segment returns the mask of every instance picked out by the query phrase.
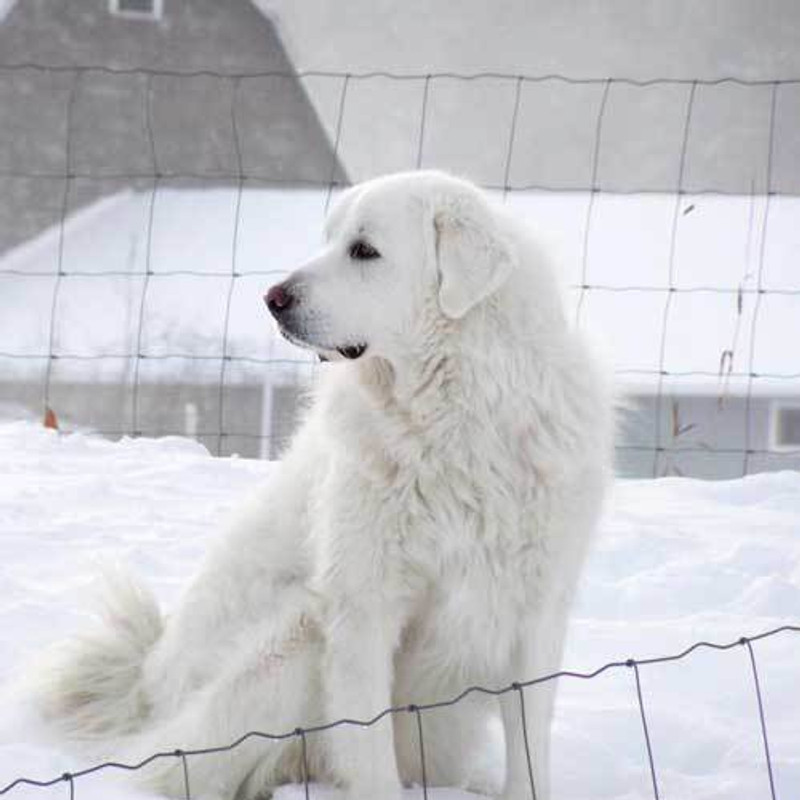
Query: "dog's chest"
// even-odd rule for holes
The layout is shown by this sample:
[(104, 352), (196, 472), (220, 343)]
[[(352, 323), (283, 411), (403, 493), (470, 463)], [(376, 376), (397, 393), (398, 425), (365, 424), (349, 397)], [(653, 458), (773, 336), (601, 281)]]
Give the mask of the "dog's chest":
[(519, 470), (516, 465), (465, 449), (443, 458), (433, 453), (415, 463), (413, 468), (400, 473), (396, 483), (406, 519), (403, 541), (410, 554), (422, 559), (432, 559), (437, 573), (445, 570), (477, 572), (482, 576), (503, 574), (528, 567), (528, 560), (519, 556), (537, 548), (545, 528), (546, 498), (532, 473)]
[[(495, 680), (509, 667), (527, 620), (536, 613), (545, 584), (540, 573), (547, 571), (545, 558), (540, 561), (521, 551), (505, 550), (499, 541), (488, 547), (476, 542), (462, 544), (437, 553), (428, 573), (427, 588), (418, 605), (409, 629), (408, 647), (446, 669), (450, 668), (474, 681)], [(456, 658), (459, 663), (449, 663)]]
[(467, 477), (460, 468), (448, 473), (441, 471), (428, 483), (417, 477), (406, 507), (407, 521), (398, 534), (399, 555), (408, 569), (421, 574), (428, 589), (423, 605), (423, 613), (435, 621), (439, 634), (465, 636), (470, 641), (479, 641), (483, 650), (488, 639), (497, 639), (498, 647), (509, 635), (509, 629), (518, 629), (520, 616), (534, 607), (551, 571), (544, 500), (531, 481), (519, 478), (516, 484), (493, 485), (491, 477), (485, 474), (475, 480), (475, 468)]
[[(446, 451), (416, 462), (415, 474), (407, 476), (404, 502), (408, 523), (401, 532), (402, 553), (410, 569), (421, 570), (429, 587), (422, 609), (426, 637), (445, 645), (456, 637), (476, 645), (476, 659), (505, 658), (525, 623), (553, 590), (560, 568), (553, 516), (559, 504), (553, 487), (540, 481), (523, 459), (517, 460), (456, 442)], [(517, 438), (517, 456), (527, 444)]]

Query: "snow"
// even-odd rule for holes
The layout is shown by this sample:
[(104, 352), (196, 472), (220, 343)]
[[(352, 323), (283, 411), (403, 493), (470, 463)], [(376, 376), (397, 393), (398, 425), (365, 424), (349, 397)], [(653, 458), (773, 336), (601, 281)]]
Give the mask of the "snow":
[[(0, 424), (0, 567), (4, 597), (0, 610), (0, 677), (3, 717), (0, 727), (0, 788), (21, 775), (44, 780), (88, 765), (39, 730), (15, 681), (40, 648), (82, 627), (99, 560), (126, 561), (152, 584), (166, 607), (174, 603), (210, 540), (242, 497), (275, 468), (270, 462), (212, 458), (198, 443), (183, 439), (107, 441), (77, 433), (66, 437), (26, 422)], [(588, 564), (570, 630), (564, 667), (586, 673), (610, 661), (674, 654), (699, 639), (726, 642), (797, 621), (800, 601), (800, 474), (783, 472), (712, 483), (683, 479), (619, 481)], [(685, 800), (749, 800), (770, 795), (747, 649), (739, 646), (724, 652), (699, 650), (678, 663), (640, 666), (641, 683), (661, 797)], [(558, 800), (628, 800), (653, 796), (632, 671), (622, 666), (589, 680), (561, 678), (554, 731), (554, 797)], [(800, 692), (800, 634), (786, 632), (753, 644), (761, 679), (777, 795), (789, 798), (800, 783)], [(77, 780), (74, 794), (81, 800), (144, 798), (112, 770)], [(66, 797), (69, 786), (58, 785), (46, 791), (21, 786), (6, 795), (12, 798)], [(499, 770), (496, 738), (486, 742), (489, 769)], [(430, 792), (434, 800), (456, 800), (465, 793), (444, 788)], [(284, 787), (278, 800), (301, 800), (302, 788)], [(312, 797), (322, 797), (322, 787), (312, 787)]]
[[(174, 371), (174, 361), (157, 358), (168, 354), (220, 359), (225, 341), (228, 355), (241, 359), (307, 361), (307, 356), (281, 340), (264, 312), (262, 297), (267, 287), (309, 259), (319, 247), (329, 192), (327, 188), (277, 189), (249, 183), (241, 193), (232, 186), (201, 189), (166, 185), (154, 192), (122, 192), (73, 213), (63, 228), (58, 224), (0, 258), (0, 338), (3, 370), (8, 377), (28, 378), (43, 371), (50, 346), (50, 320), (58, 267), (67, 274), (58, 284), (53, 331), (54, 351), (62, 356), (58, 374), (67, 380), (123, 380), (130, 358), (139, 352), (152, 357), (151, 370)], [(734, 362), (726, 393), (796, 397), (800, 392), (799, 306), (800, 287), (796, 262), (800, 197), (683, 195), (677, 207), (675, 194), (597, 194), (593, 203), (585, 192), (511, 191), (503, 198), (510, 210), (531, 226), (568, 289), (569, 310), (596, 336), (606, 340), (622, 385), (635, 392), (652, 393), (664, 369), (662, 388), (719, 393), (721, 354), (731, 350)], [(263, 369), (245, 361), (241, 367), (261, 380)], [(672, 261), (672, 227), (677, 218)]]

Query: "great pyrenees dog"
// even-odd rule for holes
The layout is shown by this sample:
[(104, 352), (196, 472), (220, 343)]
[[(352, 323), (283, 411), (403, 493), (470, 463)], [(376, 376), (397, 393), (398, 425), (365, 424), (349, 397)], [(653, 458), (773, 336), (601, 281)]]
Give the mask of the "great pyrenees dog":
[[(389, 706), (402, 709), (371, 726), (348, 725), (283, 740), (249, 739), (230, 751), (188, 758), (193, 796), (242, 800), (267, 796), (277, 784), (307, 778), (335, 783), (353, 800), (397, 800), (403, 785), (422, 781), (418, 722), (424, 727), (426, 779), (430, 785), (456, 785), (483, 790), (470, 769), (486, 746), (487, 720), (503, 720), (506, 780), (492, 791), (509, 800), (531, 798), (530, 753), (537, 800), (547, 798), (552, 682), (495, 696), (471, 696), (450, 708), (417, 713), (404, 707), (447, 700), (471, 685), (501, 688), (558, 670), (569, 608), (611, 473), (612, 415), (606, 372), (565, 314), (557, 275), (528, 232), (470, 183), (438, 172), (413, 172), (373, 179), (343, 192), (327, 221), (325, 245), (320, 254), (269, 291), (265, 300), (284, 337), (326, 360), (311, 408), (282, 461), (211, 551), (176, 610), (164, 619), (149, 592), (122, 576), (112, 577), (100, 626), (68, 643), (49, 663), (41, 687), (42, 712), (63, 732), (117, 758), (143, 758), (152, 752), (223, 746), (251, 730), (283, 733), (341, 719), (370, 720)], [(184, 797), (183, 761), (175, 756), (156, 761), (139, 775), (159, 792)], [(521, 719), (524, 698), (529, 749)]]

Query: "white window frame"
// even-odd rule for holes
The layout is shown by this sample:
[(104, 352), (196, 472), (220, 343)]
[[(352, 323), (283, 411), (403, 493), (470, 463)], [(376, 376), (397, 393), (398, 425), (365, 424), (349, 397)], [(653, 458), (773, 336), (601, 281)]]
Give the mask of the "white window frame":
[(790, 452), (800, 450), (800, 442), (786, 444), (778, 441), (779, 415), (782, 410), (792, 410), (800, 412), (800, 401), (776, 401), (771, 404), (770, 409), (770, 449), (775, 452)]
[(120, 0), (109, 0), (109, 13), (115, 16), (127, 19), (131, 19), (145, 21), (158, 21), (162, 18), (163, 10), (163, 0), (152, 0), (152, 12), (146, 12), (124, 9), (120, 8)]

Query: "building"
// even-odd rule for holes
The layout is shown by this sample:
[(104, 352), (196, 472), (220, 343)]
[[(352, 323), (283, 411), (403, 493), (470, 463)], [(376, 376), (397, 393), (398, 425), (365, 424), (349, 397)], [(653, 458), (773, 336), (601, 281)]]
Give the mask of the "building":
[(315, 189), (219, 187), (200, 190), (162, 186), (154, 192), (123, 191), (95, 202), (6, 254), (0, 261), (5, 290), (0, 296), (0, 335), (5, 353), (14, 353), (13, 368), (0, 376), (0, 392), (9, 413), (40, 416), (42, 404), (54, 409), (64, 429), (95, 430), (113, 438), (125, 435), (194, 435), (213, 452), (275, 456), (291, 433), (299, 399), (315, 367), (311, 359), (279, 338), (261, 299), (267, 287), (313, 252), (324, 216), (325, 193)]
[(641, 194), (521, 193), (508, 194), (507, 202), (535, 228), (545, 250), (563, 267), (569, 308), (612, 360), (623, 397), (617, 462), (621, 474), (628, 476), (679, 474), (708, 478), (728, 478), (761, 470), (800, 468), (800, 443), (796, 422), (800, 399), (800, 240), (800, 197), (791, 195)]
[[(218, 3), (208, 0), (78, 0), (68, 3), (28, 0), (6, 5), (0, 24), (0, 277), (0, 324), (6, 335), (0, 367), (0, 403), (40, 416), (46, 403), (69, 425), (119, 434), (198, 433), (215, 453), (274, 454), (270, 415), (285, 419), (289, 411), (271, 403), (270, 385), (289, 403), (285, 381), (273, 380), (277, 367), (256, 362), (246, 369), (232, 359), (241, 343), (236, 337), (213, 339), (214, 325), (185, 324), (209, 319), (202, 305), (212, 297), (162, 273), (199, 272), (215, 283), (214, 308), (230, 297), (230, 329), (237, 331), (240, 290), (247, 285), (259, 299), (271, 277), (244, 275), (256, 265), (273, 276), (292, 267), (291, 221), (284, 212), (304, 204), (302, 188), (345, 179), (320, 120), (292, 68), (272, 23), (247, 0)], [(254, 240), (243, 222), (236, 238), (252, 251), (246, 257), (233, 251), (233, 227), (267, 197), (270, 220), (285, 219), (282, 230), (264, 223)], [(164, 358), (147, 349), (157, 335), (179, 357)], [(256, 354), (265, 352), (264, 341), (248, 339)], [(279, 202), (267, 187), (285, 189)], [(164, 313), (158, 302), (178, 298)], [(198, 226), (211, 207), (211, 219)]]
[[(114, 433), (196, 434), (215, 452), (275, 456), (291, 429), (297, 401), (312, 367), (306, 356), (275, 339), (259, 302), (266, 285), (302, 261), (317, 243), (325, 208), (339, 183), (417, 166), (451, 169), (491, 188), (531, 224), (564, 272), (571, 313), (598, 337), (604, 337), (629, 402), (619, 454), (620, 471), (628, 475), (679, 474), (729, 478), (747, 471), (800, 466), (795, 410), (800, 403), (800, 205), (800, 51), (791, 45), (800, 14), (784, 0), (770, 0), (771, 13), (755, 13), (746, 0), (735, 0), (720, 20), (696, 3), (626, 4), (624, 13), (585, 4), (506, 3), (500, 16), (487, 0), (442, 6), (434, 19), (419, 3), (355, 2), (344, 8), (312, 0), (213, 3), (208, 0), (79, 0), (69, 5), (29, 0), (12, 6), (0, 28), (0, 101), (13, 112), (0, 120), (0, 338), (0, 398), (41, 414), (41, 400), (53, 401), (68, 424)], [(493, 34), (478, 49), (464, 28), (489, 15)], [(650, 41), (646, 55), (634, 42)]]

